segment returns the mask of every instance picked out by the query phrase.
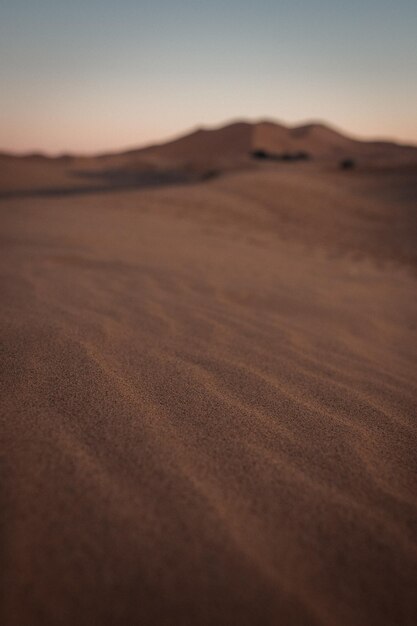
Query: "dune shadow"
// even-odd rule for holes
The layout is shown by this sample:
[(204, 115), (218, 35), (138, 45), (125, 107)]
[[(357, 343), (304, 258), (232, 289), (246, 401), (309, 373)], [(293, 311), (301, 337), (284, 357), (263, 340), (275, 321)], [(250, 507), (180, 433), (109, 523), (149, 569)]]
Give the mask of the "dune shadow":
[(0, 199), (5, 199), (39, 197), (52, 197), (71, 196), (104, 193), (112, 193), (122, 191), (130, 191), (148, 188), (189, 184), (211, 179), (220, 173), (211, 171), (197, 172), (185, 169), (181, 170), (142, 170), (117, 168), (95, 171), (73, 170), (69, 173), (74, 179), (74, 183), (60, 186), (49, 186), (38, 188), (20, 189), (0, 191)]

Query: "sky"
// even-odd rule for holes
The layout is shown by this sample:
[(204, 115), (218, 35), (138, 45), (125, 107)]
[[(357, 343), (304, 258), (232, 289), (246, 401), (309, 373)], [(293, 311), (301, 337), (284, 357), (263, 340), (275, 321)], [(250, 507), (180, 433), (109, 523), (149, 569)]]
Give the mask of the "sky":
[(400, 141), (417, 143), (417, 0), (146, 0), (0, 0), (0, 150), (89, 153), (132, 147), (162, 141), (199, 126), (216, 126), (234, 119), (272, 119), (292, 125), (308, 121), (324, 121), (352, 135), (367, 138), (392, 138)]

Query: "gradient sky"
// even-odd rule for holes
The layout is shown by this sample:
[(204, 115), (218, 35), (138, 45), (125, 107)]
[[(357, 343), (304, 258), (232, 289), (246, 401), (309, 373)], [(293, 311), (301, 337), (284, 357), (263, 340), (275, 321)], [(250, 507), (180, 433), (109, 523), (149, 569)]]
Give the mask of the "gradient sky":
[(134, 146), (167, 138), (199, 125), (214, 125), (236, 118), (272, 118), (291, 124), (309, 120), (324, 120), (357, 136), (394, 138), (417, 143), (417, 0), (403, 0), (149, 0), (0, 0), (0, 149), (17, 151), (42, 150), (53, 153), (64, 151), (90, 152)]

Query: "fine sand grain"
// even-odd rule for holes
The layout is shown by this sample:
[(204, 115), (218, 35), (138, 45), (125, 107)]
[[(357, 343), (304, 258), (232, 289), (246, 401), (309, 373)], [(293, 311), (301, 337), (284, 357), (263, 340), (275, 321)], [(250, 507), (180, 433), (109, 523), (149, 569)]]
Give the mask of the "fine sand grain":
[(414, 168), (348, 172), (308, 164), (288, 167), (273, 165), (190, 186), (61, 197), (3, 199), (0, 203), (1, 237), (1, 351), (2, 355), (1, 470), (1, 623), (5, 626), (164, 626), (280, 625), (285, 626), (413, 626), (417, 611), (417, 430), (416, 173)]

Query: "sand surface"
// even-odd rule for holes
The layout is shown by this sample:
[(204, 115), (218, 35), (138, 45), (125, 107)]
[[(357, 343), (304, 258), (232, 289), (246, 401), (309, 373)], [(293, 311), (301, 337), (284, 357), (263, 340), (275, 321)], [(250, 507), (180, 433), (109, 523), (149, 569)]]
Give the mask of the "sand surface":
[(417, 610), (417, 429), (416, 170), (341, 173), (307, 165), (236, 173), (197, 185), (63, 197), (3, 199), (0, 203), (2, 403), (1, 421), (1, 622), (4, 626), (233, 625), (413, 626)]

